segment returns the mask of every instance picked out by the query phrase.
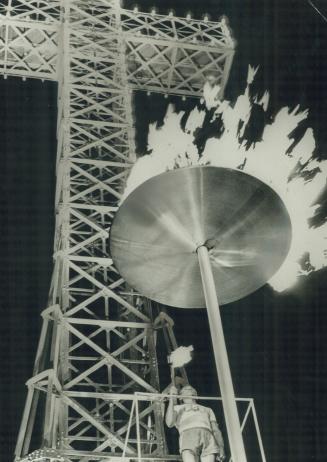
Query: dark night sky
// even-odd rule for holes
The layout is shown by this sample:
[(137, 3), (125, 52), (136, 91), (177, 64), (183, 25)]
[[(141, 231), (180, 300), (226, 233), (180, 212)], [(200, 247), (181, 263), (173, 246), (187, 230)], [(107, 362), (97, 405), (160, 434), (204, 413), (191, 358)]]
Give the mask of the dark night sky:
[[(1, 101), (0, 110), (1, 135), (0, 139), (1, 167), (0, 195), (1, 239), (0, 315), (1, 365), (0, 462), (11, 460), (25, 397), (25, 382), (31, 374), (41, 324), (39, 314), (46, 306), (52, 265), (52, 247), (54, 223), (56, 99), (56, 84), (9, 78), (0, 82)], [(327, 352), (324, 336), (327, 326), (325, 311), (326, 289), (326, 271), (322, 270), (304, 279), (295, 287), (283, 294), (276, 294), (267, 286), (248, 297), (223, 308), (222, 313), (235, 388), (238, 396), (254, 397), (268, 462), (325, 460), (327, 437), (325, 430), (327, 407), (324, 400), (327, 390), (326, 362)], [(184, 15), (190, 9), (196, 17), (208, 11), (213, 20), (224, 14), (229, 17), (238, 45), (226, 95), (231, 100), (243, 89), (248, 63), (261, 66), (256, 85), (260, 91), (270, 90), (272, 113), (283, 105), (309, 107), (309, 123), (314, 128), (318, 146), (316, 156), (326, 158), (327, 136), (325, 128), (327, 105), (327, 24), (305, 0), (234, 0), (197, 2), (193, 0), (143, 0), (138, 3), (144, 11), (156, 4), (162, 14), (172, 7), (177, 14)], [(190, 379), (201, 393), (216, 394), (217, 386), (204, 311), (168, 309), (174, 319), (179, 343), (195, 345), (195, 357), (188, 369)], [(165, 112), (167, 101), (160, 96), (151, 98), (135, 95), (139, 150), (144, 148), (147, 122), (160, 119)], [(321, 0), (313, 2), (327, 16), (327, 5)]]

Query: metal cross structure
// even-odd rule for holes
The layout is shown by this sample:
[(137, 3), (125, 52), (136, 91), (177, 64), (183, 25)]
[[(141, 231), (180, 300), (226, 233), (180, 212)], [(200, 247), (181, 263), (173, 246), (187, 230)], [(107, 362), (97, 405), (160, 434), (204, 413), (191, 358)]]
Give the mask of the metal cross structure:
[[(126, 179), (136, 158), (135, 151), (131, 96), (133, 90), (197, 97), (201, 95), (203, 84), (208, 73), (215, 73), (222, 92), (226, 84), (234, 52), (234, 43), (225, 19), (216, 22), (142, 12), (122, 8), (118, 0), (8, 0), (0, 5), (0, 68), (3, 75), (54, 81), (58, 83), (56, 222), (54, 249), (54, 267), (48, 306), (42, 313), (43, 323), (32, 378), (27, 382), (28, 393), (15, 453), (16, 460), (112, 461), (116, 458), (146, 455), (152, 459), (163, 457), (168, 460), (162, 417), (162, 404), (150, 397), (159, 392), (159, 378), (156, 354), (156, 327), (151, 303), (128, 287), (113, 266), (108, 247), (110, 225), (120, 200)], [(32, 442), (35, 429), (41, 433), (40, 451), (35, 451)], [(135, 391), (142, 397), (135, 401)]]

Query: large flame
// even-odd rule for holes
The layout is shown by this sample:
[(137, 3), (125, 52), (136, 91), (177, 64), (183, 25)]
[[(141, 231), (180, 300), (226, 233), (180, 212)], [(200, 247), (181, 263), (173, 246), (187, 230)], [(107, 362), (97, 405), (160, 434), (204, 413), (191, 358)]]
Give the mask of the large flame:
[(292, 223), (292, 243), (288, 256), (280, 269), (269, 282), (275, 290), (282, 291), (294, 284), (299, 276), (323, 268), (326, 264), (326, 252), (327, 222), (314, 228), (310, 223), (319, 206), (318, 199), (326, 185), (327, 161), (314, 160), (315, 141), (312, 128), (308, 128), (300, 141), (295, 144), (290, 135), (300, 123), (307, 118), (307, 111), (301, 111), (297, 106), (293, 111), (286, 107), (279, 111), (271, 122), (266, 124), (260, 140), (250, 145), (245, 135), (254, 106), (261, 107), (262, 113), (267, 111), (269, 100), (268, 91), (259, 99), (250, 96), (250, 86), (258, 69), (249, 68), (246, 88), (233, 105), (226, 101), (216, 101), (216, 107), (212, 110), (214, 97), (218, 89), (213, 87), (212, 95), (207, 87), (204, 97), (207, 108), (213, 112), (212, 120), (219, 119), (221, 127), (215, 136), (208, 139), (201, 154), (195, 142), (196, 132), (206, 124), (206, 110), (195, 108), (189, 113), (185, 127), (181, 127), (181, 119), (185, 116), (184, 112), (175, 113), (173, 105), (169, 105), (163, 124), (159, 129), (155, 123), (149, 126), (148, 147), (150, 153), (138, 159), (129, 176), (124, 198), (139, 185), (151, 177), (172, 169), (194, 165), (209, 165), (240, 169), (260, 179), (270, 186), (280, 195), (288, 210)]

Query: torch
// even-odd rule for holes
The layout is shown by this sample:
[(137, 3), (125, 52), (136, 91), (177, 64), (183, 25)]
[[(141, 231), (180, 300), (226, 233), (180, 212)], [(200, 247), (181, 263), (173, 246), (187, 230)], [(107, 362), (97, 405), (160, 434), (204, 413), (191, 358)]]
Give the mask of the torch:
[(171, 382), (173, 386), (176, 386), (175, 381), (175, 369), (183, 367), (187, 364), (192, 360), (192, 354), (193, 350), (194, 350), (192, 345), (191, 345), (187, 347), (181, 346), (174, 350), (168, 357), (168, 363), (170, 366), (171, 378)]

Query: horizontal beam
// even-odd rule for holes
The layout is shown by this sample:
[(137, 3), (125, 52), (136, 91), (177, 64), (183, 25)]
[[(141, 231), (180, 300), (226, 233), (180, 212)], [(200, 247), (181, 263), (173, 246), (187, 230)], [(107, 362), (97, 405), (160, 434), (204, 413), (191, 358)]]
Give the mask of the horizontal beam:
[[(151, 14), (114, 7), (112, 3), (105, 2), (107, 10), (104, 17), (104, 5), (100, 7), (94, 4), (92, 16), (81, 3), (72, 2), (72, 12), (68, 28), (73, 35), (74, 45), (70, 50), (73, 65), (71, 71), (74, 84), (81, 88), (91, 86), (100, 88), (104, 83), (115, 88), (115, 81), (107, 77), (110, 66), (114, 68), (119, 52), (119, 40), (109, 48), (103, 42), (110, 39), (110, 44), (114, 43), (110, 37), (116, 34), (125, 45), (127, 81), (130, 89), (184, 96), (200, 96), (204, 78), (200, 75), (199, 81), (189, 83), (187, 88), (182, 87), (183, 81), (193, 76), (194, 70), (192, 66), (184, 69), (184, 73), (178, 74), (179, 60), (166, 59), (167, 72), (162, 73), (162, 68), (154, 63), (152, 70), (154, 79), (145, 81), (141, 71), (144, 67), (154, 47), (160, 48), (164, 57), (166, 49), (175, 55), (179, 50), (183, 53), (194, 51), (196, 55), (195, 64), (201, 67), (202, 56), (220, 52), (233, 56), (235, 45), (229, 27), (224, 19), (216, 22), (165, 15)], [(4, 75), (57, 81), (63, 72), (58, 68), (62, 62), (58, 57), (61, 28), (58, 15), (59, 7), (50, 9), (46, 3), (37, 6), (35, 2), (20, 1), (20, 7), (13, 8), (0, 16), (0, 70)], [(228, 76), (216, 66), (213, 59), (212, 65), (205, 69), (216, 73), (222, 80), (222, 86), (225, 86)], [(114, 22), (111, 26), (105, 18), (120, 13), (121, 22), (119, 28)], [(130, 55), (135, 47), (142, 47), (142, 53), (134, 54), (131, 62)], [(111, 64), (102, 61), (110, 55)], [(100, 56), (94, 54), (95, 48)], [(103, 69), (98, 67), (101, 62)], [(95, 72), (94, 63), (98, 69)]]
[(64, 319), (71, 324), (90, 325), (97, 325), (101, 326), (105, 328), (114, 328), (121, 327), (125, 328), (142, 329), (147, 329), (151, 327), (150, 323), (137, 322), (127, 321), (116, 321), (92, 319), (74, 318), (63, 316)]

